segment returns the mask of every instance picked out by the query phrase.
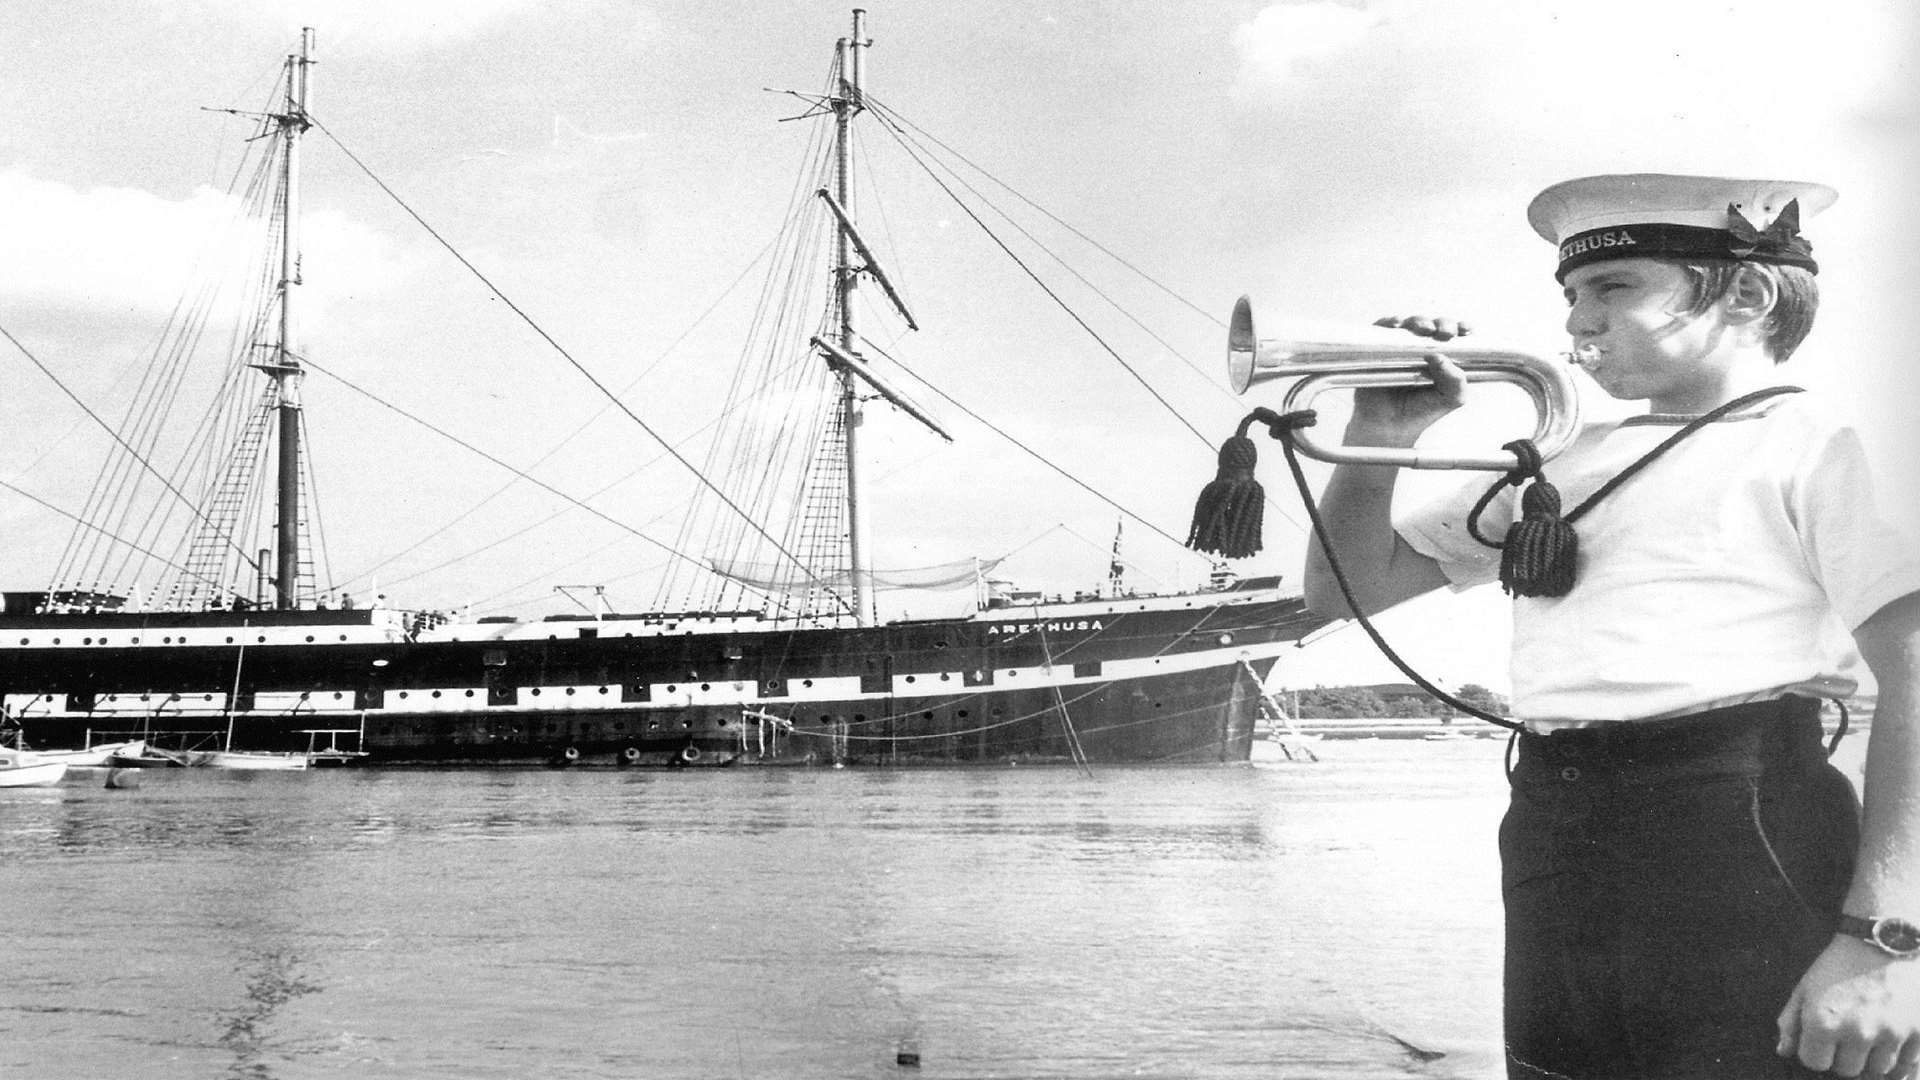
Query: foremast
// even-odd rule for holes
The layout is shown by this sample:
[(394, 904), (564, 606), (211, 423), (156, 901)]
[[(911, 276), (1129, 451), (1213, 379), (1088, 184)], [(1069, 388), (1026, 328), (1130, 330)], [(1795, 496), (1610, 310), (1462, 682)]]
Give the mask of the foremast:
[(282, 610), (298, 606), (298, 585), (302, 560), (300, 506), (301, 359), (296, 346), (296, 294), (301, 282), (299, 238), (299, 139), (310, 125), (308, 110), (314, 38), (314, 29), (303, 27), (299, 54), (287, 57), (285, 111), (270, 116), (279, 126), (284, 143), (281, 162), (283, 195), (281, 263), (278, 285), (279, 316), (278, 337), (271, 362), (259, 365), (275, 383), (277, 419), (275, 518), (276, 528), (272, 604)]

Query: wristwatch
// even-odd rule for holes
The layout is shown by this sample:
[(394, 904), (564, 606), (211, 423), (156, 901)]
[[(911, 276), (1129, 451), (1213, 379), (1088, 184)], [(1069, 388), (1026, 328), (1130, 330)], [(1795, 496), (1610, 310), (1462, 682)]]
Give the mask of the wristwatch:
[(1903, 959), (1920, 958), (1920, 927), (1900, 918), (1888, 917), (1866, 918), (1843, 914), (1839, 918), (1836, 928), (1837, 932), (1862, 939), (1888, 955)]

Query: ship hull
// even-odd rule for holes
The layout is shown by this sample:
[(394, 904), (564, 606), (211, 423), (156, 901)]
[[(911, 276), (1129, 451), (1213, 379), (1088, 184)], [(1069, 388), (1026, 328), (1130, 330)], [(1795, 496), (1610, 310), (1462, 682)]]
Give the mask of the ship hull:
[(1248, 760), (1262, 681), (1278, 657), (1318, 623), (1294, 597), (1214, 594), (1066, 604), (869, 628), (796, 628), (739, 617), (649, 616), (434, 625), (400, 612), (289, 612), (8, 616), (0, 621), (0, 697), (34, 746), (75, 746), (108, 738), (145, 738), (158, 747), (283, 751), (353, 745), (365, 765), (567, 766), (920, 765), (1003, 763), (1216, 763)]

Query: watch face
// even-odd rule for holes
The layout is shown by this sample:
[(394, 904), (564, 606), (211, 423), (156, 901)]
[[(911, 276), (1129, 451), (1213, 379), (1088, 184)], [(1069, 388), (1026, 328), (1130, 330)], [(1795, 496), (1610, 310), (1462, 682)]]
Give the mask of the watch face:
[(1874, 937), (1877, 943), (1889, 951), (1901, 954), (1909, 954), (1920, 953), (1920, 928), (1900, 919), (1888, 918), (1877, 921), (1874, 928)]

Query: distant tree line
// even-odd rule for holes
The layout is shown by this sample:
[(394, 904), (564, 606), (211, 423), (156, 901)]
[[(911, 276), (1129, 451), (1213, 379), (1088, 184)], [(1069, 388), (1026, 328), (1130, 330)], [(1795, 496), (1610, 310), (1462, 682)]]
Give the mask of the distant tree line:
[[(1465, 715), (1409, 684), (1390, 684), (1381, 686), (1318, 687), (1290, 692), (1285, 699), (1301, 719), (1357, 718), (1444, 719)], [(1464, 684), (1452, 693), (1466, 703), (1496, 715), (1505, 715), (1509, 705), (1504, 697), (1478, 684)]]

